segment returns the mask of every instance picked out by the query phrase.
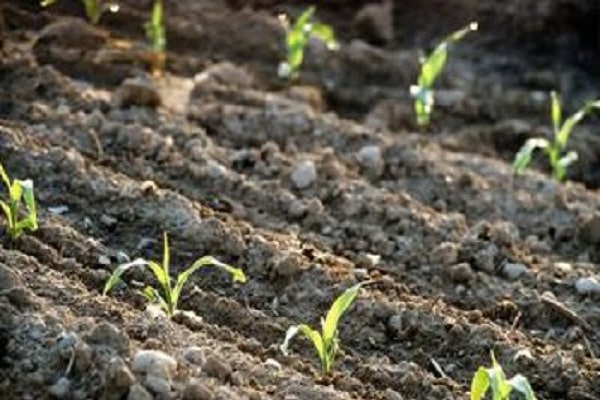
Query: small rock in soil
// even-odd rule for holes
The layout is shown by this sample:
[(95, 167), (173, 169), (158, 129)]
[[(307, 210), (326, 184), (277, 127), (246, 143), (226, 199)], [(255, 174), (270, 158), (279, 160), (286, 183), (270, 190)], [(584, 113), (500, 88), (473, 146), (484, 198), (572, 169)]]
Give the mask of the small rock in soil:
[(400, 394), (392, 389), (387, 388), (385, 392), (385, 399), (388, 400), (402, 400), (404, 399), (401, 394)]
[(527, 268), (524, 264), (518, 263), (505, 263), (502, 269), (504, 276), (510, 280), (515, 280), (517, 279), (527, 272)]
[(183, 358), (187, 361), (191, 363), (199, 366), (203, 364), (205, 362), (204, 357), (204, 351), (199, 347), (195, 346), (191, 346), (191, 347), (186, 348), (183, 353)]
[(134, 356), (132, 364), (132, 368), (134, 372), (139, 373), (153, 374), (166, 379), (170, 379), (171, 375), (177, 371), (177, 361), (169, 355), (159, 350), (140, 350)]
[(316, 180), (317, 174), (315, 164), (312, 160), (304, 160), (298, 163), (297, 163), (291, 175), (292, 182), (293, 182), (295, 187), (299, 189), (304, 189), (308, 187)]
[(105, 383), (104, 394), (102, 398), (104, 400), (119, 400), (128, 392), (130, 387), (135, 383), (135, 377), (123, 360), (119, 357), (114, 357), (110, 362), (105, 374)]
[(153, 400), (153, 396), (149, 393), (147, 389), (145, 389), (142, 385), (138, 384), (134, 384), (130, 389), (127, 398), (127, 400)]
[(214, 355), (210, 355), (203, 366), (203, 370), (210, 376), (215, 377), (221, 380), (226, 380), (233, 373), (232, 368), (228, 362), (222, 358), (218, 356)]
[(505, 221), (501, 221), (493, 224), (492, 225), (489, 232), (491, 240), (499, 244), (508, 246), (519, 241), (520, 240), (520, 236), (518, 228), (513, 223)]
[(183, 395), (183, 400), (212, 400), (214, 397), (212, 390), (199, 379), (193, 377), (187, 384), (184, 390)]
[(596, 294), (600, 294), (600, 282), (594, 277), (582, 277), (577, 280), (575, 284), (576, 291), (580, 294), (583, 295)]
[(70, 380), (68, 378), (62, 377), (53, 385), (49, 387), (48, 391), (50, 395), (57, 399), (62, 399), (66, 398), (69, 393), (71, 384)]
[(581, 224), (580, 231), (580, 237), (585, 241), (589, 243), (596, 244), (600, 243), (600, 213), (595, 213), (593, 216), (587, 219)]
[(458, 283), (467, 283), (475, 279), (475, 275), (469, 263), (459, 263), (448, 268), (448, 272), (451, 280)]
[(90, 345), (99, 345), (114, 349), (118, 354), (128, 354), (129, 350), (129, 338), (125, 333), (121, 331), (114, 325), (107, 322), (102, 322), (96, 325), (85, 339)]
[(386, 1), (382, 4), (367, 4), (358, 11), (354, 19), (354, 25), (361, 37), (375, 44), (385, 44), (393, 40), (394, 35), (392, 1)]
[(223, 61), (212, 65), (194, 77), (194, 82), (195, 86), (191, 96), (193, 98), (199, 97), (204, 92), (206, 85), (214, 84), (237, 87), (240, 88), (249, 88), (253, 86), (255, 79), (247, 70), (242, 67), (227, 61)]
[(131, 106), (146, 106), (154, 108), (159, 106), (161, 103), (160, 95), (154, 83), (149, 79), (141, 77), (137, 77), (135, 78), (128, 78), (122, 83), (116, 94), (117, 103), (122, 107)]
[(381, 150), (378, 146), (372, 145), (362, 147), (357, 155), (357, 159), (360, 165), (368, 171), (368, 173), (374, 177), (380, 176), (383, 171), (384, 165), (384, 161), (382, 155)]

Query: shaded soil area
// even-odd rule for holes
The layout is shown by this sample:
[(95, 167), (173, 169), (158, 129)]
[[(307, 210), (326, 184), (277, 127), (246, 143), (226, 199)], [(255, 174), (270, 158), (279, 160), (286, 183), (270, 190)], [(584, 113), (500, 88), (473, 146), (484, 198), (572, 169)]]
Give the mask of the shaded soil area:
[[(549, 135), (548, 91), (560, 90), (570, 113), (586, 100), (599, 97), (597, 3), (584, 1), (402, 1), (393, 4), (392, 38), (375, 40), (386, 19), (375, 19), (368, 31), (358, 29), (354, 18), (366, 1), (317, 2), (319, 17), (334, 26), (343, 45), (333, 54), (316, 42), (309, 45), (300, 81), (291, 86), (275, 76), (283, 52), (278, 13), (298, 14), (308, 2), (178, 0), (167, 5), (167, 71), (163, 77), (149, 78), (143, 27), (150, 1), (124, 1), (118, 13), (104, 15), (98, 27), (84, 22), (79, 2), (65, 0), (43, 11), (34, 0), (2, 3), (0, 81), (0, 160), (11, 176), (34, 180), (41, 227), (12, 244), (4, 234), (0, 255), (0, 399), (467, 399), (471, 377), (493, 351), (508, 373), (527, 375), (539, 399), (600, 399), (600, 269), (600, 119), (593, 115), (574, 131), (570, 145), (581, 157), (563, 184), (550, 180), (541, 157), (530, 172), (514, 178), (509, 162), (527, 137)], [(139, 290), (155, 281), (141, 269), (124, 274), (124, 283), (107, 297), (100, 292), (116, 265), (140, 257), (160, 259), (162, 232), (169, 232), (174, 273), (206, 254), (244, 269), (249, 282), (235, 285), (225, 275), (210, 269), (195, 274), (184, 291), (177, 316), (171, 320), (149, 308)], [(417, 128), (407, 87), (417, 78), (419, 52), (430, 49), (442, 36), (476, 18), (483, 28), (456, 47), (440, 83), (432, 127)], [(322, 377), (310, 342), (298, 338), (287, 357), (279, 349), (288, 326), (303, 322), (317, 326), (334, 298), (347, 287), (368, 280), (340, 325), (341, 350), (332, 376)]]

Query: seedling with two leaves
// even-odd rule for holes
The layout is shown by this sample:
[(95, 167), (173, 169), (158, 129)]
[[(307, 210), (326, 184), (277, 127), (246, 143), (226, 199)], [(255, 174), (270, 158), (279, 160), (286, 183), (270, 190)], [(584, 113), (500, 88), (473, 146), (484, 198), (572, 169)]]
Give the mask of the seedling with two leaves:
[(435, 103), (433, 85), (447, 63), (449, 47), (460, 40), (467, 34), (478, 29), (478, 24), (474, 21), (467, 26), (454, 32), (448, 36), (440, 43), (436, 47), (430, 55), (421, 59), (421, 70), (416, 85), (410, 86), (410, 94), (415, 99), (414, 106), (418, 125), (428, 125), (430, 121), (430, 117)]
[[(7, 202), (0, 200), (0, 205), (7, 221), (7, 231), (10, 237), (13, 241), (19, 238), (25, 230), (35, 231), (38, 227), (37, 220), (36, 205), (33, 186), (33, 182), (29, 179), (25, 180), (11, 180), (0, 163), (0, 177), (8, 193), (8, 198)], [(25, 216), (21, 218), (21, 204), (24, 202), (26, 211)]]
[(164, 234), (163, 257), (162, 264), (155, 261), (148, 261), (144, 259), (137, 259), (129, 263), (123, 264), (116, 268), (106, 283), (102, 294), (105, 295), (118, 284), (123, 273), (134, 267), (147, 267), (155, 277), (159, 284), (159, 289), (149, 286), (144, 289), (143, 293), (149, 302), (154, 303), (158, 303), (161, 308), (168, 316), (172, 317), (176, 311), (181, 293), (184, 286), (193, 273), (202, 268), (208, 266), (214, 266), (230, 274), (235, 282), (246, 283), (246, 277), (242, 270), (221, 262), (215, 258), (210, 256), (205, 256), (198, 259), (189, 267), (178, 275), (174, 286), (170, 274), (170, 254), (167, 233)]
[(317, 353), (321, 366), (321, 372), (325, 375), (330, 373), (337, 353), (339, 349), (338, 326), (339, 321), (343, 313), (350, 307), (357, 296), (359, 289), (364, 283), (359, 283), (347, 289), (334, 301), (325, 318), (321, 320), (322, 331), (318, 332), (306, 324), (295, 325), (288, 328), (284, 341), (280, 348), (283, 353), (287, 355), (290, 342), (294, 336), (300, 332), (309, 339), (310, 339)]
[(303, 61), (305, 48), (312, 36), (318, 39), (325, 43), (329, 50), (336, 50), (339, 46), (336, 40), (333, 29), (328, 25), (314, 20), (315, 7), (311, 6), (303, 12), (292, 26), (286, 15), (280, 15), (279, 19), (286, 31), (285, 42), (287, 56), (286, 61), (279, 63), (278, 73), (279, 77), (292, 80), (297, 79), (299, 75), (299, 71)]
[(480, 367), (474, 376), (471, 385), (471, 391), (470, 400), (482, 400), (490, 389), (492, 391), (492, 400), (509, 400), (512, 392), (516, 391), (527, 400), (536, 400), (535, 395), (527, 379), (523, 376), (519, 374), (515, 375), (511, 379), (507, 379), (501, 367), (497, 362), (493, 353), (491, 353), (492, 363), (492, 368)]
[(565, 152), (569, 138), (574, 128), (588, 113), (594, 109), (600, 109), (600, 100), (592, 101), (588, 102), (579, 110), (567, 118), (566, 120), (562, 121), (562, 111), (560, 98), (556, 92), (551, 92), (551, 117), (553, 125), (553, 141), (538, 137), (528, 139), (516, 155), (513, 165), (513, 169), (516, 174), (520, 174), (527, 168), (531, 161), (534, 151), (538, 149), (543, 151), (546, 155), (552, 169), (553, 176), (556, 180), (561, 181), (566, 177), (567, 168), (578, 159), (577, 153), (573, 151)]

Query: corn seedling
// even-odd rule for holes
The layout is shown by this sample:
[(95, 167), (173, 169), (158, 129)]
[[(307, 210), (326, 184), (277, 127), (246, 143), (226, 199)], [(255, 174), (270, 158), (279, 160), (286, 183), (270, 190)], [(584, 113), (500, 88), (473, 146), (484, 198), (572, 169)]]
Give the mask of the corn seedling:
[(321, 319), (322, 333), (312, 329), (309, 325), (303, 324), (292, 326), (287, 330), (284, 342), (280, 347), (281, 351), (286, 355), (288, 354), (287, 349), (292, 338), (299, 332), (311, 340), (319, 358), (323, 375), (330, 373), (337, 353), (339, 349), (338, 328), (339, 319), (342, 315), (351, 305), (355, 299), (362, 284), (358, 284), (349, 288), (335, 300), (327, 314), (325, 320)]
[(245, 283), (246, 279), (245, 275), (242, 270), (223, 263), (213, 257), (209, 256), (202, 257), (198, 259), (189, 267), (178, 275), (174, 285), (171, 278), (169, 269), (170, 259), (170, 254), (167, 235), (165, 232), (164, 236), (163, 257), (162, 264), (155, 261), (148, 261), (144, 259), (137, 259), (129, 263), (123, 264), (116, 268), (106, 283), (102, 295), (106, 295), (119, 281), (124, 272), (134, 267), (148, 267), (158, 282), (159, 289), (149, 286), (144, 289), (143, 293), (149, 302), (158, 303), (162, 310), (169, 316), (173, 316), (177, 308), (181, 292), (185, 284), (193, 273), (203, 267), (210, 266), (214, 266), (228, 272), (232, 277), (235, 282)]
[[(113, 1), (93, 0), (81, 0), (84, 6), (86, 14), (88, 20), (94, 24), (98, 23), (103, 13), (107, 11), (113, 12), (113, 13), (118, 11), (119, 7), (118, 3)], [(40, 4), (44, 7), (50, 6), (58, 0), (42, 0)]]
[(509, 400), (513, 390), (519, 393), (527, 400), (536, 400), (535, 395), (527, 379), (523, 376), (518, 374), (507, 380), (502, 368), (497, 362), (492, 351), (491, 355), (492, 363), (492, 368), (479, 367), (471, 383), (471, 391), (470, 400), (482, 400), (490, 388), (493, 400)]
[(421, 59), (421, 69), (416, 85), (410, 86), (410, 94), (415, 99), (414, 106), (418, 125), (428, 125), (430, 121), (430, 116), (433, 110), (434, 104), (434, 92), (432, 88), (435, 81), (444, 68), (448, 58), (448, 52), (451, 45), (459, 41), (468, 33), (478, 29), (478, 25), (475, 21), (467, 26), (454, 32), (448, 36), (440, 43), (436, 47), (430, 55)]
[[(0, 177), (7, 189), (9, 198), (7, 202), (0, 200), (0, 205), (7, 221), (7, 232), (13, 241), (20, 237), (24, 230), (27, 229), (34, 232), (38, 227), (37, 222), (36, 206), (33, 188), (33, 183), (30, 179), (24, 180), (11, 180), (0, 163)], [(26, 215), (20, 219), (20, 208), (22, 201), (25, 205), (26, 211)]]
[(163, 0), (154, 0), (150, 20), (145, 25), (146, 36), (152, 53), (151, 62), (151, 68), (154, 75), (160, 75), (164, 69), (166, 54), (165, 56), (166, 42), (166, 32), (164, 23)]
[(513, 163), (513, 169), (516, 174), (522, 173), (527, 167), (531, 161), (533, 152), (537, 149), (542, 150), (546, 155), (551, 166), (554, 178), (559, 181), (563, 180), (566, 176), (567, 168), (578, 159), (577, 153), (573, 151), (565, 152), (569, 137), (577, 124), (594, 108), (600, 108), (600, 100), (592, 101), (587, 103), (579, 110), (562, 122), (562, 112), (560, 99), (556, 92), (551, 92), (551, 117), (553, 125), (553, 141), (543, 138), (538, 137), (528, 139), (518, 152)]
[(285, 44), (287, 55), (286, 61), (279, 63), (278, 72), (279, 77), (289, 79), (297, 79), (304, 56), (304, 50), (311, 37), (315, 37), (325, 43), (329, 50), (336, 50), (338, 46), (333, 29), (328, 25), (314, 20), (315, 7), (311, 6), (303, 12), (292, 26), (286, 15), (280, 15), (279, 18), (286, 31)]

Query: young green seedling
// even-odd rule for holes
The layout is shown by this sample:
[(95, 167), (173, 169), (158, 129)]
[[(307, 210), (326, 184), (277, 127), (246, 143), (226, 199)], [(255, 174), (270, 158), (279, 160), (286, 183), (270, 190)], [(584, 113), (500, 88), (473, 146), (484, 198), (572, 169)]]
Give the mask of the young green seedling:
[(418, 125), (425, 125), (429, 124), (434, 105), (434, 92), (432, 88), (435, 81), (444, 69), (448, 56), (448, 51), (451, 45), (459, 41), (468, 33), (478, 29), (478, 25), (475, 21), (467, 26), (454, 32), (448, 36), (440, 43), (437, 46), (430, 55), (425, 58), (421, 58), (421, 70), (418, 79), (417, 84), (410, 87), (410, 94), (415, 99), (414, 106)]
[[(36, 206), (33, 187), (33, 183), (30, 179), (24, 180), (11, 180), (0, 163), (0, 177), (7, 190), (9, 198), (7, 202), (0, 200), (0, 205), (7, 221), (7, 232), (13, 241), (20, 237), (24, 230), (27, 229), (34, 232), (38, 227), (37, 220)], [(26, 215), (20, 219), (20, 210), (21, 202), (25, 203)]]
[[(96, 25), (99, 22), (100, 18), (104, 12), (109, 11), (114, 13), (118, 11), (119, 7), (118, 3), (113, 1), (93, 0), (81, 0), (85, 8), (86, 15), (89, 21)], [(41, 0), (41, 5), (44, 7), (48, 6), (56, 2), (58, 0)]]
[(339, 347), (338, 330), (338, 323), (341, 316), (351, 305), (355, 299), (362, 284), (356, 284), (345, 291), (335, 300), (327, 314), (325, 320), (321, 319), (322, 333), (312, 329), (309, 325), (303, 324), (292, 326), (287, 330), (284, 342), (280, 347), (281, 351), (286, 355), (288, 354), (287, 349), (292, 338), (299, 332), (311, 340), (319, 358), (323, 374), (330, 374)]
[(287, 55), (286, 61), (279, 63), (278, 72), (279, 77), (292, 80), (298, 78), (300, 68), (302, 64), (304, 56), (304, 49), (312, 36), (324, 42), (329, 50), (336, 50), (338, 46), (333, 29), (328, 25), (312, 20), (315, 12), (315, 7), (311, 6), (303, 12), (292, 26), (286, 15), (281, 15), (279, 18), (286, 31), (285, 44)]
[(492, 368), (479, 367), (471, 383), (471, 400), (482, 400), (491, 387), (493, 400), (509, 400), (512, 392), (514, 390), (521, 394), (527, 400), (536, 400), (535, 395), (527, 379), (523, 376), (518, 374), (507, 380), (502, 368), (497, 362), (492, 351), (491, 355), (492, 363)]
[(120, 278), (124, 272), (133, 267), (148, 267), (159, 283), (159, 289), (149, 286), (144, 289), (143, 293), (149, 302), (157, 302), (168, 316), (173, 316), (177, 308), (181, 292), (185, 284), (193, 273), (199, 269), (206, 266), (214, 266), (228, 272), (232, 277), (235, 282), (246, 283), (246, 277), (242, 270), (223, 263), (210, 256), (206, 256), (198, 259), (189, 267), (178, 275), (174, 286), (169, 272), (170, 256), (167, 233), (164, 233), (163, 259), (162, 264), (155, 261), (148, 261), (144, 259), (137, 259), (129, 263), (123, 264), (116, 268), (106, 283), (102, 293), (105, 295), (120, 281)]
[(560, 181), (564, 179), (566, 175), (568, 166), (578, 159), (577, 153), (573, 151), (565, 152), (568, 140), (574, 127), (594, 108), (600, 108), (600, 100), (592, 101), (587, 103), (579, 110), (568, 118), (563, 123), (562, 118), (561, 102), (559, 97), (556, 92), (551, 92), (551, 117), (553, 125), (553, 141), (543, 138), (536, 137), (528, 139), (516, 155), (513, 165), (513, 169), (516, 174), (522, 173), (528, 166), (531, 161), (533, 152), (537, 149), (543, 150), (547, 157), (553, 172), (553, 176), (556, 180)]
[(151, 68), (154, 75), (160, 75), (164, 71), (166, 42), (166, 32), (164, 23), (163, 0), (154, 0), (150, 20), (145, 25), (146, 34), (152, 53), (151, 64)]

